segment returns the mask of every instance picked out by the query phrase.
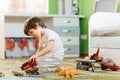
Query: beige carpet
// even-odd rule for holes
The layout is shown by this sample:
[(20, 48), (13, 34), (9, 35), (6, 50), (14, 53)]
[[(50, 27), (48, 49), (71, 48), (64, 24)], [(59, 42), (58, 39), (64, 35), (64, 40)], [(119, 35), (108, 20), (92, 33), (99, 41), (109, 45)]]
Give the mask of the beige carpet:
[[(34, 75), (27, 77), (17, 77), (12, 74), (11, 71), (16, 70), (20, 70), (20, 65), (24, 63), (24, 62), (28, 60), (25, 58), (23, 59), (10, 59), (0, 60), (0, 72), (2, 72), (6, 75), (4, 77), (0, 77), (0, 80), (120, 80), (120, 71), (107, 71), (95, 72), (83, 71), (83, 73), (79, 75), (75, 75), (75, 78), (73, 79), (70, 78), (66, 79), (62, 76), (58, 76), (56, 72), (44, 73), (43, 73), (39, 75)], [(76, 58), (71, 58), (67, 59), (64, 59), (63, 64), (63, 66), (67, 68), (68, 67), (74, 67), (75, 69), (76, 65), (76, 61), (75, 63)]]

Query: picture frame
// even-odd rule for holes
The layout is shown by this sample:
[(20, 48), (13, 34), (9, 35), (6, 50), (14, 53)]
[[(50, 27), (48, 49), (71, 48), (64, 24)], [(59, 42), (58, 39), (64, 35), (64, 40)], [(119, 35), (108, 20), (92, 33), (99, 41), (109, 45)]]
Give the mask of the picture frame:
[(98, 12), (117, 12), (117, 11), (119, 0), (95, 0), (93, 11), (93, 13)]

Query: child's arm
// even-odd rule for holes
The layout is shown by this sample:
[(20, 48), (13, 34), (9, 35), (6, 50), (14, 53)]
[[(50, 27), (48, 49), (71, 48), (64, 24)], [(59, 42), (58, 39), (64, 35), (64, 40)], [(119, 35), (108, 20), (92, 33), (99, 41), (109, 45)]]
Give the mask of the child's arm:
[(52, 50), (54, 41), (53, 40), (49, 40), (47, 43), (47, 46), (41, 50), (36, 53), (36, 55), (39, 56), (37, 57), (42, 56), (48, 53)]
[(45, 48), (41, 49), (38, 50), (37, 53), (29, 58), (29, 61), (36, 61), (37, 58), (41, 56), (45, 55), (51, 51), (52, 50), (54, 41), (52, 40), (51, 40), (47, 42), (47, 46)]
[(44, 47), (41, 47), (37, 49), (37, 52), (41, 51), (43, 48)]

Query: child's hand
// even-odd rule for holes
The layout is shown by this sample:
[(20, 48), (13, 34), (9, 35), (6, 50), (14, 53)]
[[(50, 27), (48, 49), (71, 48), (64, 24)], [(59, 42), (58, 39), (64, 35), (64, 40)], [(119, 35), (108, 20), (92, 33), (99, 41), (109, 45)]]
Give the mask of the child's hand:
[(31, 56), (28, 61), (29, 62), (33, 62), (37, 60), (38, 56), (36, 54), (32, 56)]

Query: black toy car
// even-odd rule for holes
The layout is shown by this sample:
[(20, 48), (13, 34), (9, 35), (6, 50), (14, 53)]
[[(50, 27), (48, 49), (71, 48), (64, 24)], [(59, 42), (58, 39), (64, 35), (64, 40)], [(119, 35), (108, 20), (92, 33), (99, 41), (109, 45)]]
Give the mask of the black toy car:
[(90, 71), (94, 71), (92, 72), (97, 71), (101, 71), (101, 67), (98, 63), (97, 64), (95, 60), (89, 60), (81, 59), (77, 59), (76, 62), (77, 62), (76, 67), (76, 69)]

